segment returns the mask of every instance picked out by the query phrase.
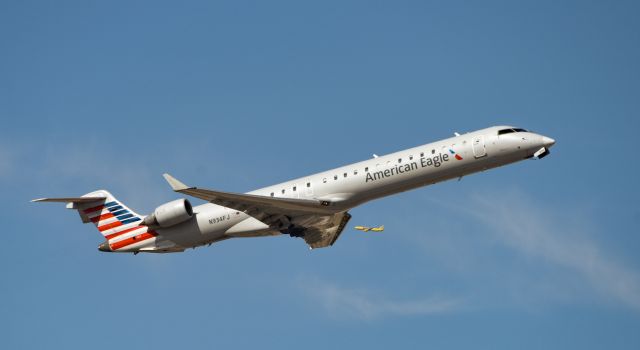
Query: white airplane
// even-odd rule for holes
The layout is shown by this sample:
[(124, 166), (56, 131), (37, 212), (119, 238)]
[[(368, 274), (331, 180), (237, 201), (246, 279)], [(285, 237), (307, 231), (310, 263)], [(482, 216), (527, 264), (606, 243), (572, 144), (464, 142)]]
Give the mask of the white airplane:
[(66, 202), (67, 208), (77, 210), (84, 223), (93, 222), (106, 240), (97, 248), (102, 252), (157, 253), (181, 252), (186, 249), (210, 244), (231, 238), (271, 236), (286, 234), (304, 239), (311, 249), (331, 246), (336, 242), (351, 217), (348, 210), (369, 201), (401, 192), (486, 170), (530, 158), (542, 158), (549, 154), (549, 148), (556, 143), (553, 139), (518, 128), (507, 126), (497, 126), (476, 131), (435, 142), (367, 160), (260, 189), (244, 194), (224, 192), (188, 186), (167, 174), (163, 175), (174, 191), (204, 200), (208, 202), (193, 208), (187, 199), (174, 200), (157, 207), (153, 213), (145, 216), (137, 214), (104, 190), (93, 191), (80, 197), (35, 199), (34, 202)]

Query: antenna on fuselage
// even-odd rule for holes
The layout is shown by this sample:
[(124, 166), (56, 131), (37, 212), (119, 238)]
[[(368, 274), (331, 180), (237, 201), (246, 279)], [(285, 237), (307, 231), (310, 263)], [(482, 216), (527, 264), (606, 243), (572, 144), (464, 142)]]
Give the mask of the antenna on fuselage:
[(379, 158), (379, 156), (378, 155), (374, 153), (373, 156), (375, 158)]

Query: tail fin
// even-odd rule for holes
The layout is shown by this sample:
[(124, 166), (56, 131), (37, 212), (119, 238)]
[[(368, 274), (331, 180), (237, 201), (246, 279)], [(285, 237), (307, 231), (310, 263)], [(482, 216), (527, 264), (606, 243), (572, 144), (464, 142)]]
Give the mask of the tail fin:
[(106, 197), (102, 201), (90, 203), (73, 203), (73, 209), (77, 209), (84, 223), (92, 222), (100, 232), (108, 240), (114, 237), (133, 227), (137, 227), (143, 218), (111, 195), (108, 191), (102, 190), (98, 190), (82, 196), (85, 197)]
[(98, 190), (79, 197), (49, 198), (34, 199), (32, 202), (62, 202), (67, 203), (67, 209), (76, 209), (84, 223), (93, 223), (106, 240), (99, 246), (99, 250), (107, 252), (132, 252), (136, 254), (141, 251), (162, 253), (169, 252), (182, 252), (184, 248), (166, 240), (162, 242), (160, 246), (156, 245), (155, 238), (159, 235), (142, 222), (144, 217), (134, 212), (107, 191), (103, 190)]
[(112, 194), (105, 190), (98, 190), (76, 198), (64, 197), (66, 198), (44, 198), (33, 200), (33, 202), (66, 202), (68, 209), (76, 209), (84, 223), (93, 223), (103, 236), (108, 240), (129, 231), (133, 228), (138, 227), (143, 218), (125, 205), (116, 199)]

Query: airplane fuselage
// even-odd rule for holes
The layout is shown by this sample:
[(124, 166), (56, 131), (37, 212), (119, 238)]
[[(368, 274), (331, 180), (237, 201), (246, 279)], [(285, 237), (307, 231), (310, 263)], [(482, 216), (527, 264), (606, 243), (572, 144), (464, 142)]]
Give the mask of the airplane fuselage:
[[(510, 132), (499, 135), (500, 130), (514, 129), (505, 125), (480, 130), (378, 157), (259, 189), (248, 193), (262, 196), (321, 200), (330, 203), (332, 211), (345, 211), (375, 199), (448, 180), (458, 178), (532, 157), (543, 148), (548, 149), (556, 142), (552, 139), (527, 131)], [(252, 237), (282, 234), (244, 212), (209, 203), (193, 207), (194, 219), (168, 228), (156, 230), (159, 235), (184, 248), (200, 246), (235, 237)], [(143, 246), (133, 245), (123, 251), (135, 251)], [(155, 244), (155, 239), (144, 242), (144, 246)]]

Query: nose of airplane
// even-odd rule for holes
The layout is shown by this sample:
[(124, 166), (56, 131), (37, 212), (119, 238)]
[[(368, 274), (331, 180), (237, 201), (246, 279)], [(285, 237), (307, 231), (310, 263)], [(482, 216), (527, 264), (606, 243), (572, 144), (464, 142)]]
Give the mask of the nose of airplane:
[(544, 145), (544, 146), (548, 148), (554, 145), (555, 144), (555, 140), (551, 138), (546, 136), (542, 136), (542, 142)]

